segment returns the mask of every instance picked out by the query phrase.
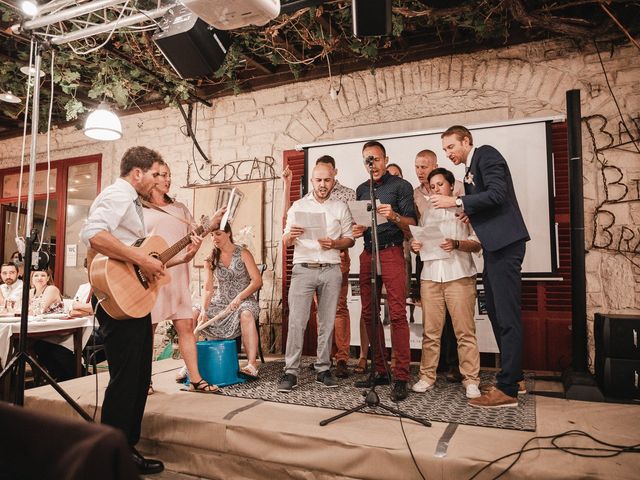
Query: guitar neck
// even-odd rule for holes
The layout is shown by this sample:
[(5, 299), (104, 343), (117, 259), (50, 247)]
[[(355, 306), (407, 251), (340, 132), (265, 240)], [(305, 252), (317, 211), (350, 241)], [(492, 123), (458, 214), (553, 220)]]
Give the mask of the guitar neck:
[(165, 264), (172, 258), (188, 245), (191, 241), (191, 235), (199, 235), (203, 233), (204, 227), (201, 225), (194, 230), (185, 236), (177, 242), (168, 248), (159, 255), (159, 258), (162, 263)]

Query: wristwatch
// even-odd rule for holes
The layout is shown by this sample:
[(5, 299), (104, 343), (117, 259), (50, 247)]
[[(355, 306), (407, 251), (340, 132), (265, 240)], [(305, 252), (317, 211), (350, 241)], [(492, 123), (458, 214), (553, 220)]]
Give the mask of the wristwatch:
[(457, 207), (462, 207), (463, 205), (463, 203), (461, 197), (458, 196), (455, 201), (456, 208)]
[(395, 213), (393, 218), (393, 222), (397, 224), (400, 223), (401, 217), (398, 213)]

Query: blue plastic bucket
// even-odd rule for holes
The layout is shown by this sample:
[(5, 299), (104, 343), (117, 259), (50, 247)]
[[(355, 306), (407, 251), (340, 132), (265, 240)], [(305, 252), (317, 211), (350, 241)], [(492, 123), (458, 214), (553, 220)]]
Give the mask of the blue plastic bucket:
[(209, 340), (197, 342), (198, 367), (202, 376), (207, 382), (221, 387), (246, 382), (243, 378), (238, 376), (239, 366), (236, 340)]

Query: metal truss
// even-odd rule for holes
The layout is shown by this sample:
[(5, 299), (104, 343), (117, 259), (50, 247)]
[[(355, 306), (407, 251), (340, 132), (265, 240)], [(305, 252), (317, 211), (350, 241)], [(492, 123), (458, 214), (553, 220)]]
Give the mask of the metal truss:
[[(139, 0), (54, 0), (41, 7), (36, 17), (13, 26), (14, 33), (30, 33), (36, 36), (42, 42), (58, 45), (67, 44), (73, 42), (72, 48), (78, 53), (87, 52), (91, 49), (96, 48), (95, 36), (105, 33), (112, 33), (125, 30), (138, 32), (143, 31), (154, 30), (158, 27), (155, 19), (162, 17), (172, 6), (176, 5), (176, 0), (167, 1), (159, 0), (155, 2), (155, 8), (144, 10), (138, 6)], [(146, 5), (153, 5), (150, 1)]]

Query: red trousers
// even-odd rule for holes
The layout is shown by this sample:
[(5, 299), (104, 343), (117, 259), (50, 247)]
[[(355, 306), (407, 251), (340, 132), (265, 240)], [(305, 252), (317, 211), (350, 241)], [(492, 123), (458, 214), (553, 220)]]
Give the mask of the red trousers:
[[(393, 246), (379, 251), (381, 271), (378, 272), (383, 282), (378, 281), (378, 300), (381, 298), (382, 283), (386, 289), (390, 316), (392, 349), (396, 360), (393, 370), (394, 379), (406, 381), (410, 379), (409, 368), (410, 360), (409, 329), (406, 312), (406, 272), (403, 246)], [(360, 272), (359, 276), (362, 311), (361, 317), (366, 326), (370, 343), (373, 347), (375, 353), (374, 360), (376, 371), (382, 374), (386, 373), (385, 365), (387, 358), (382, 321), (377, 321), (378, 333), (374, 334), (372, 323), (371, 298), (372, 293), (371, 276), (371, 253), (364, 249), (360, 256)], [(380, 305), (378, 301), (377, 310), (379, 315)]]

